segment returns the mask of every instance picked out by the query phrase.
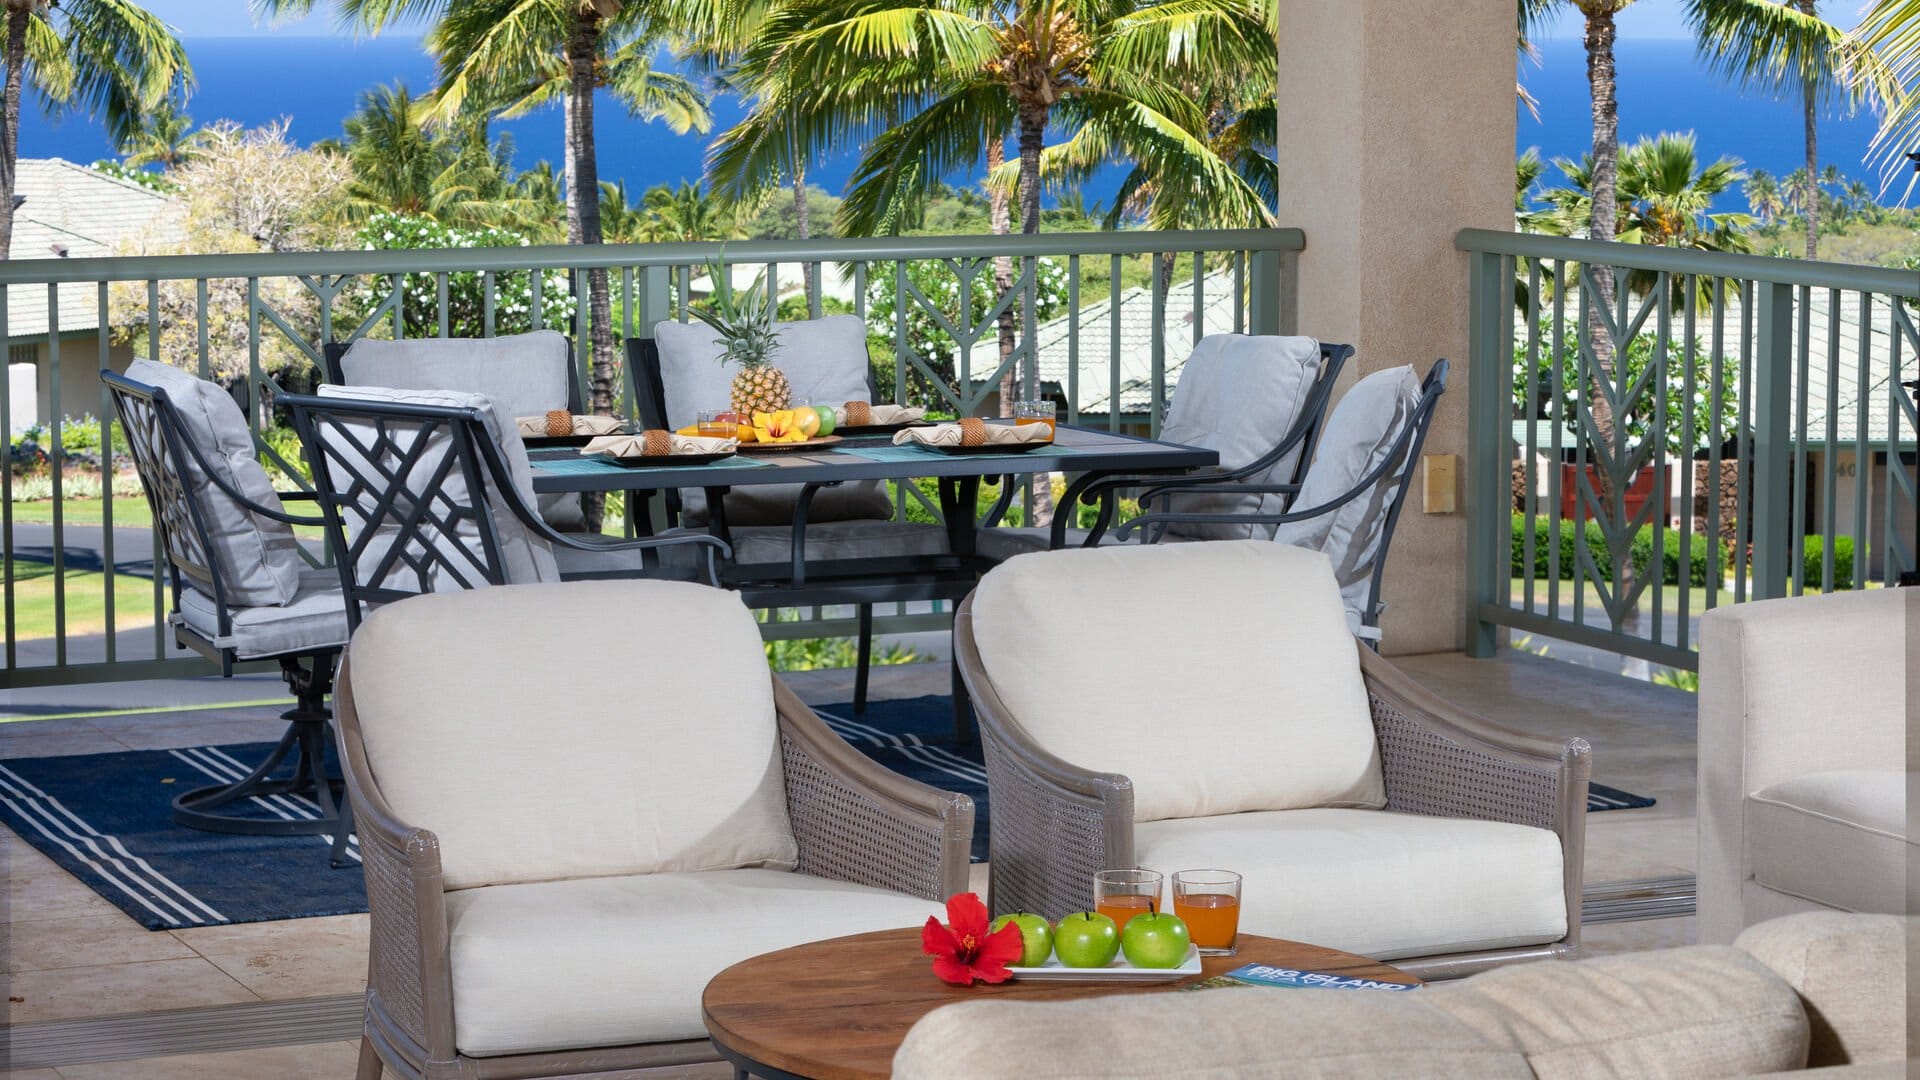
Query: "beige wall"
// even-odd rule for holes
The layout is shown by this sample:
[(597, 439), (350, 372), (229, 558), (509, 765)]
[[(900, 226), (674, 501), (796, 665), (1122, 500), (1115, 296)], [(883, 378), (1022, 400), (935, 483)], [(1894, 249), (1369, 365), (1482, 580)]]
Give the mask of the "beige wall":
[[(1279, 208), (1281, 223), (1305, 229), (1306, 247), (1299, 260), (1298, 330), (1322, 340), (1352, 343), (1358, 350), (1350, 378), (1386, 367), (1413, 364), (1421, 371), (1442, 355), (1453, 362), (1452, 377), (1427, 443), (1426, 453), (1459, 455), (1464, 475), (1467, 413), (1467, 262), (1451, 245), (1461, 227), (1511, 229), (1515, 121), (1514, 68), (1515, 14), (1510, 0), (1279, 0)], [(1385, 577), (1384, 650), (1400, 653), (1458, 649), (1465, 639), (1465, 515), (1425, 516), (1413, 491), (1396, 538)]]
[[(98, 338), (90, 332), (61, 340), (60, 357), (61, 413), (68, 418), (102, 414), (102, 385), (99, 374)], [(49, 374), (47, 345), (44, 340), (37, 344), (33, 374), (35, 385), (34, 417), (43, 423), (54, 415), (51, 399), (52, 383)], [(133, 359), (131, 349), (126, 345), (109, 344), (109, 365), (115, 372), (124, 372)]]

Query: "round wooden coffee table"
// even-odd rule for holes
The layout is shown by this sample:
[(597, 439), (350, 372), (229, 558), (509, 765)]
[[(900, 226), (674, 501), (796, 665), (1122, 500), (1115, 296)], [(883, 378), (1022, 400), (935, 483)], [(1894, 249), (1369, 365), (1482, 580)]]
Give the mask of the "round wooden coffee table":
[(1238, 956), (1203, 958), (1203, 974), (1176, 981), (1150, 984), (1016, 981), (965, 988), (945, 984), (932, 974), (930, 958), (922, 954), (920, 928), (904, 928), (821, 941), (754, 957), (725, 969), (708, 984), (703, 995), (703, 1020), (718, 1051), (738, 1068), (755, 1077), (818, 1080), (875, 1080), (889, 1076), (894, 1053), (914, 1023), (936, 1007), (971, 1000), (1065, 1000), (1102, 995), (1167, 991), (1253, 962), (1395, 982), (1418, 983), (1418, 979), (1389, 965), (1344, 952), (1306, 944), (1241, 934)]

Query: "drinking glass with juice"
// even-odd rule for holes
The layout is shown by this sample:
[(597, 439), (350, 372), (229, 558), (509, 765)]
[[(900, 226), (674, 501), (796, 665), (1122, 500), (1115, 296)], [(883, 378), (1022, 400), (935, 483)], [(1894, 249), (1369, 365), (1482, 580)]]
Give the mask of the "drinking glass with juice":
[(1047, 425), (1051, 437), (1055, 424), (1055, 403), (1050, 400), (1030, 400), (1016, 403), (1015, 410), (1016, 425), (1043, 423)]
[(1096, 874), (1094, 882), (1095, 910), (1113, 919), (1117, 928), (1123, 928), (1134, 915), (1160, 911), (1163, 875), (1156, 871), (1141, 869), (1103, 871)]
[(1192, 942), (1203, 955), (1233, 955), (1237, 950), (1237, 930), (1240, 906), (1241, 878), (1239, 874), (1221, 870), (1185, 870), (1174, 874), (1174, 914), (1187, 925)]

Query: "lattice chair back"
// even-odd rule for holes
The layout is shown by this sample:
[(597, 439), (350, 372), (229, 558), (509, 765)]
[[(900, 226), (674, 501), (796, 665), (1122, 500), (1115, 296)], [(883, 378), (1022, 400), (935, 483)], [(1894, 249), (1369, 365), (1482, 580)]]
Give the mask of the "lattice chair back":
[(519, 442), (504, 447), (497, 434), (503, 428), (494, 408), (481, 395), (359, 388), (321, 397), (287, 397), (320, 494), (330, 546), (348, 599), (349, 617), (357, 627), (364, 605), (376, 605), (422, 593), (560, 580), (552, 549), (526, 522), (533, 514), (530, 469)]
[(127, 442), (127, 449), (140, 478), (162, 550), (167, 559), (177, 606), (181, 578), (226, 606), (222, 582), (208, 534), (205, 515), (195, 494), (203, 486), (188, 482), (190, 463), (179, 421), (164, 390), (108, 372), (102, 374)]

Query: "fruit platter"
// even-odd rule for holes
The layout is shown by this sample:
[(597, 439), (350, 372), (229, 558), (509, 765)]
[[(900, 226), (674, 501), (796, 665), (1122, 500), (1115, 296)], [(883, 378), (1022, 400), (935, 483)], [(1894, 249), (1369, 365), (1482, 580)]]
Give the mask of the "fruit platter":
[(1202, 974), (1201, 957), (1183, 921), (1171, 913), (1151, 912), (1133, 916), (1124, 928), (1117, 928), (1113, 919), (1095, 911), (1069, 913), (1054, 925), (1035, 913), (1005, 914), (993, 922), (994, 929), (1011, 924), (1020, 928), (1023, 950), (1018, 963), (1007, 966), (1014, 978), (1027, 980), (1144, 983), (1173, 981)]
[[(835, 409), (825, 406), (799, 406), (791, 408), (747, 413), (727, 412), (719, 414), (719, 423), (732, 426), (727, 434), (736, 439), (741, 452), (759, 452), (808, 449), (831, 445), (842, 440), (834, 434), (837, 417)], [(722, 432), (706, 430), (698, 425), (678, 429), (678, 434), (720, 436)]]

